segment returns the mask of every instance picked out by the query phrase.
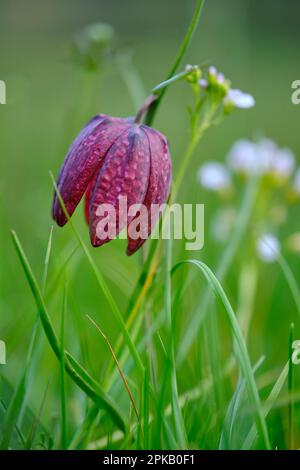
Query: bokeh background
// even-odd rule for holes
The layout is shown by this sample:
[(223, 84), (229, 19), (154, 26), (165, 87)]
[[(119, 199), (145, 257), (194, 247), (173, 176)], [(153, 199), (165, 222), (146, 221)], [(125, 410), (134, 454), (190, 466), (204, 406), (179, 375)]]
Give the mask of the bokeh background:
[[(22, 241), (37, 276), (41, 278), (45, 251), (51, 223), (52, 185), (49, 176), (49, 169), (56, 174), (70, 143), (84, 123), (99, 112), (117, 116), (133, 115), (136, 111), (136, 102), (143, 99), (155, 85), (165, 78), (193, 11), (194, 1), (166, 0), (42, 0), (0, 0), (0, 79), (5, 80), (7, 88), (7, 104), (0, 107), (0, 338), (7, 343), (7, 366), (1, 366), (1, 372), (12, 385), (16, 384), (21, 373), (35, 315), (35, 307), (11, 241), (9, 229), (14, 228)], [(216, 129), (209, 131), (199, 146), (182, 188), (180, 198), (181, 202), (202, 202), (206, 204), (207, 235), (204, 250), (196, 255), (214, 268), (219, 254), (209, 235), (209, 221), (216, 209), (216, 200), (200, 188), (196, 178), (196, 170), (203, 161), (222, 160), (235, 139), (266, 136), (293, 150), (300, 162), (299, 120), (300, 107), (291, 104), (291, 82), (300, 78), (299, 55), (300, 51), (299, 0), (207, 0), (199, 27), (185, 63), (213, 63), (230, 78), (234, 86), (253, 94), (257, 104), (251, 111), (235, 113)], [(292, 320), (300, 338), (300, 329), (293, 301), (278, 267), (260, 264), (259, 286), (249, 348), (255, 361), (262, 353), (266, 355), (266, 369), (282, 367), (287, 356), (289, 326)], [(83, 257), (77, 253), (69, 268), (73, 301), (68, 313), (68, 343), (75, 352), (78, 345), (75, 323), (80, 323), (95, 371), (105, 367), (109, 353), (97, 334), (83, 319), (86, 312), (95, 315), (112, 341), (116, 338), (116, 326)], [(154, 125), (169, 138), (175, 173), (189, 137), (187, 106), (191, 101), (191, 94), (185, 82), (170, 87)], [(86, 73), (70, 56), (71, 39), (84, 27), (93, 22), (105, 22), (112, 25), (116, 33), (113, 48), (115, 60), (105, 60), (97, 73)], [(116, 241), (92, 253), (107, 280), (120, 307), (124, 309), (140, 271), (140, 256), (125, 257), (123, 241)], [(47, 344), (42, 338), (39, 342), (40, 349), (28, 401), (33, 410), (39, 406), (46, 384), (50, 378), (48, 397), (43, 414), (46, 423), (56, 419), (59, 412), (56, 394), (58, 383), (57, 363)], [(51, 264), (54, 272), (76, 245), (70, 228), (54, 230), (54, 243)], [(184, 391), (186, 383), (197, 383), (198, 368), (195, 358), (199, 351), (192, 351), (179, 377), (179, 388)], [(49, 301), (54, 320), (58, 322), (62, 299), (61, 291), (51, 293)], [(289, 223), (283, 230), (288, 234), (299, 229), (300, 207), (294, 207)], [(235, 303), (236, 285), (235, 266), (223, 285)], [(87, 242), (89, 237), (82, 216), (82, 208), (78, 208), (74, 220)], [(299, 258), (295, 255), (288, 258), (296, 277), (300, 276)], [(220, 335), (226, 349), (230, 347), (225, 323)], [(136, 82), (132, 94), (127, 88), (128, 73)], [(80, 394), (69, 383), (71, 408), (73, 397)], [(182, 329), (189, 310), (182, 309)], [(74, 420), (80, 419), (74, 406)]]

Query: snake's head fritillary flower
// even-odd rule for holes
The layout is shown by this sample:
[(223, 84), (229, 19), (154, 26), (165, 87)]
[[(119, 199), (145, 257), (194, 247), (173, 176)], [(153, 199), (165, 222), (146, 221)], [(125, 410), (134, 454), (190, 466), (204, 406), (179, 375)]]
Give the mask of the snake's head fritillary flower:
[[(152, 204), (159, 205), (165, 203), (169, 194), (171, 175), (171, 164), (168, 146), (166, 138), (156, 130), (145, 125), (136, 124), (132, 118), (116, 118), (104, 115), (97, 115), (84, 127), (71, 146), (63, 164), (58, 177), (57, 186), (67, 212), (70, 217), (85, 194), (85, 216), (90, 228), (90, 238), (93, 246), (100, 246), (115, 237), (99, 237), (98, 225), (105, 216), (99, 212), (99, 207), (109, 204), (116, 209), (116, 235), (127, 225), (128, 237), (127, 255), (131, 255), (140, 248), (150, 234), (154, 223), (151, 211)], [(145, 205), (149, 215), (146, 231), (146, 237), (130, 237), (130, 227), (138, 216), (138, 213), (129, 215), (128, 209), (134, 205)], [(55, 193), (52, 211), (54, 219), (61, 227), (67, 222), (67, 218), (61, 206), (58, 198)], [(127, 198), (126, 214), (119, 214), (119, 201), (122, 196)]]

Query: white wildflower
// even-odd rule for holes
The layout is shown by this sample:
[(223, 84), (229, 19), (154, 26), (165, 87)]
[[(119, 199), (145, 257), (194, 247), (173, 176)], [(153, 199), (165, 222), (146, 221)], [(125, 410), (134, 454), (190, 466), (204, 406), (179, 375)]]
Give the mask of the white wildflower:
[(245, 93), (238, 89), (229, 89), (228, 93), (224, 99), (224, 105), (231, 104), (235, 107), (243, 109), (248, 109), (254, 106), (255, 104), (255, 100), (251, 94)]
[(295, 165), (295, 159), (294, 155), (292, 151), (288, 149), (278, 149), (274, 156), (273, 160), (271, 163), (271, 170), (274, 175), (279, 178), (284, 180), (288, 179), (291, 175), (294, 169)]
[(229, 153), (227, 158), (228, 164), (233, 171), (243, 174), (247, 176), (251, 175), (256, 174), (260, 171), (260, 162), (259, 153), (256, 144), (250, 141), (244, 140), (238, 140), (232, 147)]
[(280, 253), (280, 245), (279, 241), (274, 235), (270, 234), (263, 234), (259, 239), (257, 243), (257, 250), (258, 254), (262, 261), (269, 263), (276, 261), (279, 257)]
[(203, 165), (199, 168), (198, 175), (198, 180), (203, 187), (209, 190), (216, 191), (223, 191), (229, 189), (231, 186), (231, 176), (228, 170), (225, 166), (220, 163), (216, 162), (211, 162)]

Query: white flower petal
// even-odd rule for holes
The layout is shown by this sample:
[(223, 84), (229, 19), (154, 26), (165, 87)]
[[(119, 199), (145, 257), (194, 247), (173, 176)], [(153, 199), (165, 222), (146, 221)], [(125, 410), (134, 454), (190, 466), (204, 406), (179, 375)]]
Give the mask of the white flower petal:
[(275, 157), (276, 153), (278, 152), (278, 148), (275, 142), (270, 139), (265, 138), (260, 140), (257, 145), (257, 148), (259, 156), (259, 161), (260, 173), (262, 174), (266, 173), (271, 172)]
[(216, 162), (212, 162), (203, 165), (198, 172), (198, 179), (201, 185), (207, 189), (215, 191), (220, 191), (228, 189), (231, 185), (231, 178), (230, 174), (228, 170), (225, 166), (220, 163)]
[(229, 153), (227, 158), (228, 164), (235, 172), (240, 173), (247, 175), (251, 175), (256, 174), (260, 171), (260, 156), (257, 147), (253, 142), (245, 140), (238, 140), (232, 147)]
[(259, 239), (257, 243), (257, 250), (258, 254), (262, 261), (269, 263), (273, 262), (277, 260), (280, 254), (280, 245), (279, 241), (274, 235), (270, 234), (263, 234)]
[(294, 155), (292, 151), (288, 149), (280, 149), (275, 153), (274, 158), (272, 164), (272, 171), (275, 175), (276, 176), (285, 179), (289, 178), (293, 171), (295, 166), (295, 159)]
[(252, 107), (255, 105), (255, 101), (252, 95), (247, 93), (245, 93), (238, 89), (230, 89), (224, 100), (226, 104), (227, 102), (232, 103), (235, 107), (243, 109), (247, 109)]

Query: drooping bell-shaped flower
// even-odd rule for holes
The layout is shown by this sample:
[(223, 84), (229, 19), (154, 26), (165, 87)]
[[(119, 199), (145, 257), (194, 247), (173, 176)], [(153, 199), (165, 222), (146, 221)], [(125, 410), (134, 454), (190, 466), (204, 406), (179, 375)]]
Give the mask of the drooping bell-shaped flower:
[[(167, 141), (162, 134), (150, 127), (136, 123), (130, 118), (115, 118), (104, 115), (97, 115), (82, 130), (71, 146), (59, 174), (57, 186), (69, 216), (71, 216), (82, 198), (85, 194), (85, 216), (90, 228), (90, 238), (93, 246), (100, 246), (115, 237), (108, 236), (99, 236), (99, 227), (105, 215), (101, 208), (111, 205), (116, 211), (116, 235), (127, 225), (128, 241), (127, 254), (131, 255), (142, 245), (151, 232), (158, 213), (150, 211), (153, 204), (160, 205), (166, 202), (169, 193), (171, 174), (171, 164)], [(148, 217), (142, 231), (144, 235), (131, 238), (130, 233), (130, 225), (135, 222), (139, 215), (138, 210), (134, 213), (128, 210), (134, 205), (142, 205), (147, 209)], [(61, 206), (58, 198), (55, 193), (52, 211), (54, 219), (61, 227), (67, 222), (67, 218)], [(127, 204), (125, 214), (120, 212), (120, 197), (126, 197)]]

